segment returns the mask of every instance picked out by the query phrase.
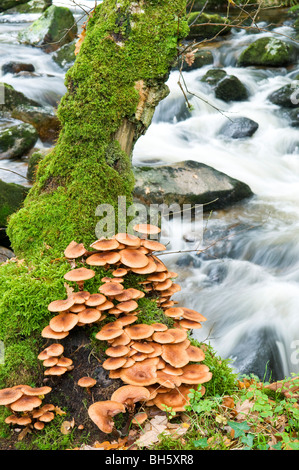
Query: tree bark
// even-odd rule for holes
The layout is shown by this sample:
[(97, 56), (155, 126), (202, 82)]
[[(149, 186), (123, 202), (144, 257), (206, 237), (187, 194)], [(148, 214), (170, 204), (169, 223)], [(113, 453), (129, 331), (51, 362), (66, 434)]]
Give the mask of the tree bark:
[(136, 141), (150, 125), (156, 105), (169, 93), (165, 84), (172, 64), (176, 57), (178, 40), (187, 34), (188, 28), (184, 19), (187, 0), (142, 0), (134, 2), (126, 0), (104, 0), (92, 13), (87, 23), (86, 34), (82, 36), (80, 49), (74, 65), (68, 72), (66, 78), (67, 92), (57, 109), (62, 129), (55, 148), (39, 165), (35, 183), (24, 203), (24, 207), (10, 218), (8, 233), (15, 253), (27, 259), (35, 257), (47, 244), (58, 254), (75, 238), (87, 244), (94, 240), (97, 220), (95, 214), (97, 206), (103, 203), (110, 204), (115, 208), (116, 218), (118, 196), (125, 196), (129, 205), (131, 203), (134, 181), (131, 165), (131, 155)]

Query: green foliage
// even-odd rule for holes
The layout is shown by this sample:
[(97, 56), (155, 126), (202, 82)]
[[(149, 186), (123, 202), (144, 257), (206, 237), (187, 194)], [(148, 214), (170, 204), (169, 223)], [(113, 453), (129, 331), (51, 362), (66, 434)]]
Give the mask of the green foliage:
[(158, 323), (162, 323), (168, 326), (168, 328), (172, 327), (174, 323), (173, 319), (169, 318), (164, 314), (163, 310), (158, 307), (155, 301), (145, 297), (138, 300), (139, 311), (138, 316), (138, 322), (146, 324)]

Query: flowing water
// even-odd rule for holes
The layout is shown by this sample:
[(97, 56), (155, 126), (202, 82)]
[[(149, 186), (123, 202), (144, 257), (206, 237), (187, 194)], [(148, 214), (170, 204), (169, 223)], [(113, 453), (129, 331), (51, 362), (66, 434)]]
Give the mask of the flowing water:
[[(243, 373), (254, 373), (263, 378), (271, 370), (272, 378), (279, 379), (299, 371), (299, 356), (296, 352), (299, 342), (299, 130), (291, 126), (277, 106), (270, 103), (267, 98), (271, 92), (286, 84), (292, 83), (299, 71), (299, 64), (289, 69), (238, 68), (235, 63), (241, 49), (258, 37), (277, 34), (286, 39), (294, 35), (292, 28), (286, 24), (255, 34), (233, 30), (229, 36), (213, 45), (214, 65), (240, 78), (251, 93), (247, 101), (227, 104), (215, 98), (213, 91), (200, 79), (211, 66), (184, 73), (184, 77), (193, 109), (190, 115), (186, 115), (186, 107), (182, 93), (178, 85), (179, 73), (173, 70), (167, 82), (171, 93), (157, 108), (153, 121), (146, 134), (139, 139), (134, 149), (133, 160), (134, 165), (170, 163), (186, 160), (197, 160), (248, 184), (254, 193), (254, 197), (229, 209), (206, 214), (204, 220), (204, 239), (199, 241), (200, 254), (194, 251), (194, 233), (190, 236), (186, 227), (181, 228), (176, 219), (163, 224), (162, 240), (168, 244), (168, 252), (161, 257), (168, 267), (178, 273), (178, 282), (183, 289), (173, 297), (180, 304), (200, 311), (208, 318), (201, 330), (194, 330), (194, 337), (210, 342), (220, 356), (232, 359), (234, 368)], [(64, 93), (64, 73), (48, 55), (37, 49), (18, 45), (16, 38), (17, 31), (35, 19), (35, 15), (5, 15), (0, 26), (0, 65), (11, 60), (32, 63), (40, 75), (34, 78), (22, 78), (7, 74), (0, 78), (39, 102), (53, 105)], [(231, 140), (220, 136), (219, 130), (229, 117), (249, 117), (260, 125), (257, 131), (251, 138)], [(0, 165), (26, 175), (26, 163), (2, 161)], [(23, 178), (0, 170), (0, 179), (24, 184)], [(82, 10), (73, 7), (77, 19), (82, 22)], [(70, 6), (71, 2), (56, 0), (56, 4), (66, 4)], [(95, 2), (86, 0), (85, 5), (91, 7)], [(263, 28), (267, 23), (259, 23)]]

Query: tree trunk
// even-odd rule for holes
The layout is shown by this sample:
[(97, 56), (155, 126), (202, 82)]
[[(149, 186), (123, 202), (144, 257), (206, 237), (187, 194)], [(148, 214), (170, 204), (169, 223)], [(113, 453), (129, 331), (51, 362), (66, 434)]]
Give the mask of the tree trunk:
[[(171, 67), (176, 57), (178, 40), (189, 32), (184, 18), (187, 0), (143, 0), (133, 2), (126, 0), (104, 0), (90, 16), (80, 49), (73, 67), (68, 72), (66, 78), (67, 92), (57, 109), (62, 129), (55, 147), (39, 164), (35, 182), (26, 199), (22, 208), (11, 217), (7, 231), (17, 258), (0, 266), (0, 339), (5, 344), (5, 366), (0, 369), (0, 388), (18, 383), (30, 383), (36, 380), (41, 366), (36, 357), (42, 340), (40, 332), (48, 323), (51, 316), (47, 308), (50, 302), (66, 296), (64, 274), (71, 269), (62, 252), (72, 240), (83, 242), (86, 248), (96, 239), (95, 230), (97, 222), (96, 209), (100, 204), (111, 204), (117, 213), (118, 196), (125, 196), (129, 205), (132, 199), (134, 180), (131, 165), (131, 153), (136, 141), (148, 128), (156, 106), (167, 93), (166, 81)], [(98, 286), (87, 286), (90, 292)]]
[(87, 244), (94, 240), (97, 220), (95, 214), (97, 206), (103, 203), (112, 205), (115, 209), (117, 221), (117, 196), (125, 196), (127, 201), (131, 202), (134, 180), (131, 168), (131, 156), (135, 141), (148, 129), (156, 106), (169, 92), (165, 82), (168, 77), (170, 68), (176, 56), (178, 40), (188, 32), (184, 18), (187, 0), (158, 0), (133, 2), (126, 0), (105, 0), (92, 13), (87, 24), (87, 29), (74, 65), (66, 75), (67, 92), (60, 104), (58, 112), (62, 130), (54, 150), (40, 163), (35, 183), (20, 211), (11, 217), (8, 231), (15, 253), (26, 258), (34, 256), (46, 245), (60, 252), (72, 239), (79, 239)]

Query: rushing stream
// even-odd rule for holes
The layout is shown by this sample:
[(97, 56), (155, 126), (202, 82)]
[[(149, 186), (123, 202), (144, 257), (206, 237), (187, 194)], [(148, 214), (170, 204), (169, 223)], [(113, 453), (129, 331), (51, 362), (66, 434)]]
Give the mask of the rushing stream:
[[(291, 127), (279, 108), (266, 100), (271, 92), (292, 81), (299, 72), (299, 65), (290, 69), (240, 68), (236, 67), (236, 59), (243, 47), (259, 37), (278, 33), (291, 37), (293, 33), (291, 26), (284, 25), (267, 32), (249, 34), (245, 31), (234, 30), (220, 42), (208, 47), (213, 53), (214, 65), (240, 78), (250, 92), (249, 100), (230, 104), (217, 99), (209, 86), (199, 80), (212, 65), (183, 74), (189, 92), (193, 110), (187, 119), (177, 119), (184, 108), (184, 98), (178, 85), (179, 73), (173, 70), (169, 78), (170, 95), (158, 106), (152, 123), (146, 135), (140, 138), (134, 149), (133, 164), (138, 165), (197, 160), (248, 184), (254, 193), (254, 198), (228, 209), (207, 214), (204, 221), (204, 239), (200, 246), (203, 252), (172, 253), (187, 250), (195, 246), (188, 239), (188, 233), (180, 233), (175, 220), (163, 226), (162, 240), (168, 244), (168, 253), (162, 258), (170, 269), (178, 273), (178, 282), (183, 289), (173, 297), (181, 304), (200, 311), (207, 319), (201, 330), (194, 330), (194, 336), (201, 340), (209, 340), (221, 357), (234, 359), (233, 366), (242, 373), (254, 373), (263, 378), (268, 369), (272, 369), (272, 378), (279, 379), (299, 371), (299, 354), (295, 353), (299, 345), (299, 138), (298, 128)], [(0, 65), (12, 60), (33, 64), (40, 77), (24, 78), (7, 74), (0, 78), (40, 103), (53, 105), (64, 93), (64, 72), (48, 55), (37, 49), (19, 45), (15, 39), (18, 31), (39, 15), (3, 15), (0, 25)], [(227, 139), (219, 135), (219, 130), (231, 115), (250, 118), (259, 124), (257, 132), (248, 139)], [(0, 161), (2, 166), (26, 175), (26, 164), (22, 161)], [(0, 179), (24, 184), (24, 180), (14, 174), (0, 170)], [(71, 4), (66, 1), (54, 1), (55, 4)], [(94, 5), (93, 1), (85, 0), (85, 5)], [(72, 8), (79, 18), (82, 12)]]

